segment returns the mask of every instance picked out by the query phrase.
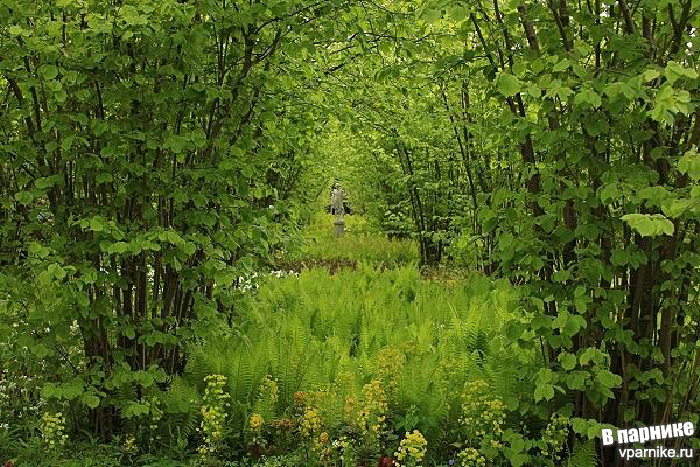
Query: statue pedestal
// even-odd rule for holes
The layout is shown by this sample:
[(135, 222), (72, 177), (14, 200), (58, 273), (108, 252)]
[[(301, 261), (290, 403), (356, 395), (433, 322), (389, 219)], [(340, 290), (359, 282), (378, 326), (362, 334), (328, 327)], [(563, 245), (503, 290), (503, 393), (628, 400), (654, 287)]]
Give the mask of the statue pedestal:
[(335, 231), (335, 236), (336, 238), (341, 237), (344, 235), (344, 229), (345, 223), (343, 219), (342, 218), (338, 218), (334, 223), (335, 228), (334, 233)]

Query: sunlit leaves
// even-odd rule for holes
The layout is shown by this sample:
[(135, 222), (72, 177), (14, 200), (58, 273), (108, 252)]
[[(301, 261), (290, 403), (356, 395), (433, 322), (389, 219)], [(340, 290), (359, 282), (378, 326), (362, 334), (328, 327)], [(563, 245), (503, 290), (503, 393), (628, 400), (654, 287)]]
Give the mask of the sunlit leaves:
[(690, 94), (687, 90), (678, 90), (673, 88), (669, 82), (662, 86), (657, 93), (654, 100), (654, 108), (648, 113), (652, 118), (657, 121), (668, 125), (672, 125), (674, 121), (674, 114), (679, 113), (689, 114)]
[(553, 98), (557, 97), (564, 101), (574, 92), (559, 79), (554, 79), (550, 81), (543, 81), (543, 86), (546, 90), (547, 94), (547, 97)]
[(681, 173), (686, 174), (694, 181), (696, 182), (700, 181), (700, 155), (695, 149), (691, 149), (684, 154), (680, 159), (678, 163), (678, 168)]
[(604, 87), (605, 92), (609, 97), (614, 98), (619, 96), (623, 96), (627, 99), (633, 99), (636, 95), (635, 91), (628, 83), (621, 81), (617, 81), (619, 82), (614, 82), (607, 85)]
[(650, 237), (664, 235), (673, 235), (674, 229), (673, 223), (664, 216), (659, 214), (652, 215), (638, 214), (629, 214), (621, 217), (627, 224), (641, 235)]
[(695, 79), (698, 77), (698, 73), (692, 68), (687, 68), (680, 64), (674, 61), (669, 61), (666, 66), (664, 71), (664, 75), (668, 83), (672, 85), (679, 79), (684, 77), (690, 79)]

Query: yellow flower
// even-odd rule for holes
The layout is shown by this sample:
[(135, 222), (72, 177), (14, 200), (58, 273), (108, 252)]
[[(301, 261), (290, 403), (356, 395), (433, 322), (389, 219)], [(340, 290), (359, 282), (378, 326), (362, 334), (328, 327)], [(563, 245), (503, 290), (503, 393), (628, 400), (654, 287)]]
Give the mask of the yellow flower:
[(319, 415), (317, 411), (311, 407), (307, 407), (302, 416), (301, 423), (301, 431), (304, 436), (307, 436), (321, 428), (321, 420)]
[(399, 461), (408, 460), (414, 465), (415, 465), (421, 462), (427, 453), (427, 441), (418, 430), (414, 430), (412, 433), (406, 432), (405, 437), (400, 443), (399, 449), (395, 454), (395, 455)]
[[(363, 387), (364, 396), (357, 417), (356, 423), (361, 431), (373, 435), (378, 432), (386, 417), (385, 415), (388, 410), (387, 397), (385, 390), (379, 380), (374, 380)], [(348, 402), (346, 399), (346, 411), (348, 408)], [(377, 428), (373, 429), (376, 424)]]
[(130, 434), (126, 437), (125, 442), (124, 451), (129, 454), (133, 454), (137, 452), (138, 449), (136, 445), (136, 441), (135, 437), (131, 434)]
[(261, 426), (263, 423), (263, 419), (261, 415), (257, 413), (256, 413), (251, 416), (251, 417), (249, 422), (250, 426), (253, 431), (257, 431)]
[(329, 443), (330, 439), (329, 434), (326, 432), (322, 432), (319, 437), (319, 440), (320, 444), (325, 445), (326, 445)]
[(270, 375), (266, 375), (263, 381), (260, 386), (260, 397), (268, 401), (273, 404), (277, 403), (278, 399), (279, 388), (276, 382)]
[(226, 378), (221, 375), (210, 375), (204, 378), (207, 385), (205, 390), (203, 404), (200, 411), (203, 419), (201, 424), (198, 430), (204, 434), (204, 445), (198, 447), (198, 451), (203, 457), (215, 453), (219, 446), (219, 442), (223, 437), (223, 428), (228, 415), (225, 411), (225, 407), (229, 405), (226, 401), (231, 396), (223, 390), (226, 383)]

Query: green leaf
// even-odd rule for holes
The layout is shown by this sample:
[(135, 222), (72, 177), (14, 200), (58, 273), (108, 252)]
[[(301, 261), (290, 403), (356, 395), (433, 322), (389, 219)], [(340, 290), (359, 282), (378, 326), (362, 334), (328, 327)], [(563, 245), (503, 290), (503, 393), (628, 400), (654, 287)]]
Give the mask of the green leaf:
[(67, 93), (62, 89), (61, 89), (55, 93), (55, 97), (57, 102), (61, 103), (65, 102), (65, 101), (67, 97)]
[(98, 407), (100, 403), (100, 398), (93, 394), (84, 394), (81, 399), (84, 404), (93, 409)]
[(607, 200), (614, 201), (618, 199), (621, 193), (618, 187), (617, 183), (611, 183), (604, 186), (603, 188), (599, 189), (599, 195), (601, 202), (605, 203), (609, 201)]
[(106, 252), (109, 254), (122, 254), (129, 250), (129, 244), (124, 242), (117, 242), (110, 245), (106, 248)]
[(678, 162), (678, 168), (681, 173), (686, 174), (694, 181), (700, 181), (700, 155), (695, 149), (691, 149), (682, 156)]
[(538, 402), (543, 399), (547, 400), (551, 400), (554, 396), (554, 389), (553, 385), (549, 384), (540, 384), (535, 388), (534, 395), (535, 402)]
[(569, 60), (565, 58), (558, 63), (553, 67), (553, 71), (555, 72), (559, 72), (567, 70), (571, 64)]
[(657, 227), (658, 231), (668, 236), (672, 236), (674, 232), (674, 224), (664, 216), (660, 215), (653, 215), (653, 219)]
[(75, 134), (71, 134), (66, 136), (65, 136), (61, 142), (61, 148), (63, 151), (67, 151), (71, 149), (73, 142), (75, 139), (76, 135)]
[(625, 250), (613, 250), (611, 256), (611, 263), (615, 266), (621, 266), (625, 265), (629, 263), (630, 257), (629, 253)]
[(48, 65), (45, 65), (41, 67), (41, 73), (44, 78), (48, 80), (51, 80), (57, 77), (58, 73), (58, 70), (56, 66), (52, 64)]
[(522, 85), (518, 78), (512, 75), (506, 74), (502, 74), (498, 77), (498, 81), (497, 85), (499, 90), (504, 96), (509, 97), (515, 94), (520, 91)]
[(695, 202), (691, 199), (677, 199), (666, 205), (662, 208), (666, 216), (673, 218), (679, 217), (689, 209), (692, 207)]
[(26, 205), (28, 205), (32, 203), (34, 199), (34, 195), (32, 192), (26, 191), (23, 191), (19, 192), (14, 195), (14, 199), (21, 204)]
[(530, 456), (524, 453), (516, 453), (511, 455), (509, 459), (512, 467), (521, 467), (526, 464), (526, 463), (530, 458)]
[(588, 378), (587, 372), (581, 371), (577, 371), (569, 374), (565, 377), (565, 381), (570, 389), (579, 390), (584, 390), (586, 386), (586, 381)]
[(643, 74), (643, 78), (645, 82), (648, 82), (653, 80), (659, 77), (660, 76), (660, 72), (658, 70), (654, 69), (648, 69), (650, 70), (646, 70)]
[(427, 7), (421, 15), (421, 19), (422, 19), (429, 23), (433, 23), (438, 20), (442, 18), (442, 11), (437, 8)]
[(696, 71), (690, 68), (686, 68), (678, 62), (673, 61), (669, 61), (666, 66), (664, 71), (664, 75), (669, 83), (672, 84), (680, 78), (685, 77), (691, 79), (695, 79), (698, 75)]
[(600, 383), (604, 387), (610, 389), (614, 388), (618, 386), (622, 383), (622, 378), (618, 375), (613, 374), (613, 373), (606, 369), (596, 371), (596, 381)]
[(648, 113), (653, 119), (662, 123), (669, 125), (673, 124), (674, 120), (674, 114), (679, 113), (689, 114), (690, 109), (689, 105), (690, 101), (690, 96), (689, 91), (674, 89), (670, 83), (666, 82), (658, 91), (654, 99), (654, 107)]
[(97, 232), (103, 231), (105, 226), (103, 220), (97, 217), (94, 217), (90, 219), (89, 224), (89, 230), (91, 230)]
[(571, 370), (575, 367), (577, 360), (575, 356), (567, 353), (568, 354), (560, 354), (559, 359), (563, 369), (569, 371), (567, 370)]
[(614, 82), (609, 84), (605, 86), (605, 92), (610, 98), (614, 98), (618, 96), (618, 95), (622, 95), (628, 99), (633, 99), (635, 96), (635, 92), (632, 87), (628, 84), (624, 82)]
[(585, 103), (590, 105), (595, 108), (599, 107), (602, 103), (600, 96), (593, 90), (589, 88), (585, 88), (579, 92), (574, 99), (574, 104), (580, 105)]
[(66, 275), (65, 269), (61, 266), (57, 264), (51, 264), (48, 269), (49, 271), (53, 273), (54, 277), (59, 280), (65, 279)]
[(180, 244), (184, 241), (181, 236), (176, 233), (177, 232), (170, 230), (160, 232), (159, 236), (159, 240), (167, 242), (173, 244)]
[(95, 178), (95, 179), (98, 184), (101, 184), (113, 181), (113, 177), (111, 173), (105, 172), (99, 172)]
[(674, 227), (673, 223), (664, 216), (659, 214), (654, 215), (634, 214), (630, 214), (622, 216), (622, 220), (628, 223), (632, 229), (636, 230), (640, 235), (644, 236), (673, 235)]

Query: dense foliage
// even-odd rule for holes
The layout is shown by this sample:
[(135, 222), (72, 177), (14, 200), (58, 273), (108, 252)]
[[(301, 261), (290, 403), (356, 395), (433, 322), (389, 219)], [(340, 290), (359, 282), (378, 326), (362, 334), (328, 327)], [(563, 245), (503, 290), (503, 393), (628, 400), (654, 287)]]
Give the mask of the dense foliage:
[[(2, 27), (0, 84), (7, 90), (3, 111), (0, 171), (3, 209), (0, 284), (3, 307), (10, 311), (17, 336), (9, 350), (12, 354), (27, 348), (46, 365), (43, 376), (53, 375), (51, 384), (43, 387), (43, 397), (88, 406), (92, 428), (108, 440), (134, 400), (145, 389), (182, 370), (185, 360), (183, 343), (196, 337), (210, 322), (230, 314), (235, 280), (271, 253), (269, 248), (283, 240), (282, 220), (295, 211), (288, 201), (304, 153), (312, 142), (316, 123), (304, 109), (289, 110), (303, 100), (291, 88), (303, 84), (305, 71), (289, 58), (308, 45), (303, 32), (311, 27), (322, 38), (322, 18), (337, 7), (330, 2), (277, 2), (273, 5), (229, 5), (218, 2), (184, 3), (175, 1), (101, 2), (57, 1), (33, 5), (22, 2), (3, 2), (0, 8)], [(22, 374), (27, 370), (8, 366), (10, 374)]]
[[(275, 0), (236, 2), (224, 0), (0, 0), (0, 457), (41, 465), (46, 454), (56, 463), (72, 446), (101, 445), (94, 462), (147, 464), (167, 458), (211, 464), (364, 465), (393, 461), (410, 467), (455, 461), (464, 465), (623, 465), (615, 449), (599, 444), (600, 427), (650, 426), (689, 420), (700, 425), (700, 278), (700, 107), (698, 103), (698, 0), (556, 0)], [(344, 238), (333, 238), (331, 216), (320, 215), (333, 182), (340, 181), (354, 211), (367, 217), (347, 216)], [(347, 398), (372, 407), (359, 413), (380, 417), (363, 425), (345, 418)], [(699, 446), (695, 438), (674, 440), (673, 447)], [(317, 399), (294, 405), (294, 393)]]
[[(375, 188), (367, 197), (379, 200), (371, 212), (383, 225), (399, 226), (420, 241), (422, 262), (438, 263), (445, 252), (457, 260), (521, 284), (528, 322), (510, 325), (506, 334), (526, 348), (540, 347), (545, 366), (537, 373), (536, 399), (559, 405), (572, 403), (576, 418), (622, 426), (635, 422), (648, 425), (682, 419), (698, 420), (698, 333), (700, 325), (697, 297), (698, 271), (698, 223), (700, 115), (697, 109), (697, 5), (692, 2), (551, 2), (428, 2), (420, 8), (400, 10), (396, 46), (368, 56), (357, 70), (378, 70), (366, 83), (358, 99), (364, 126), (354, 129), (361, 134), (358, 159), (367, 167), (355, 172), (357, 185)], [(606, 461), (614, 462), (616, 454), (609, 448)]]

